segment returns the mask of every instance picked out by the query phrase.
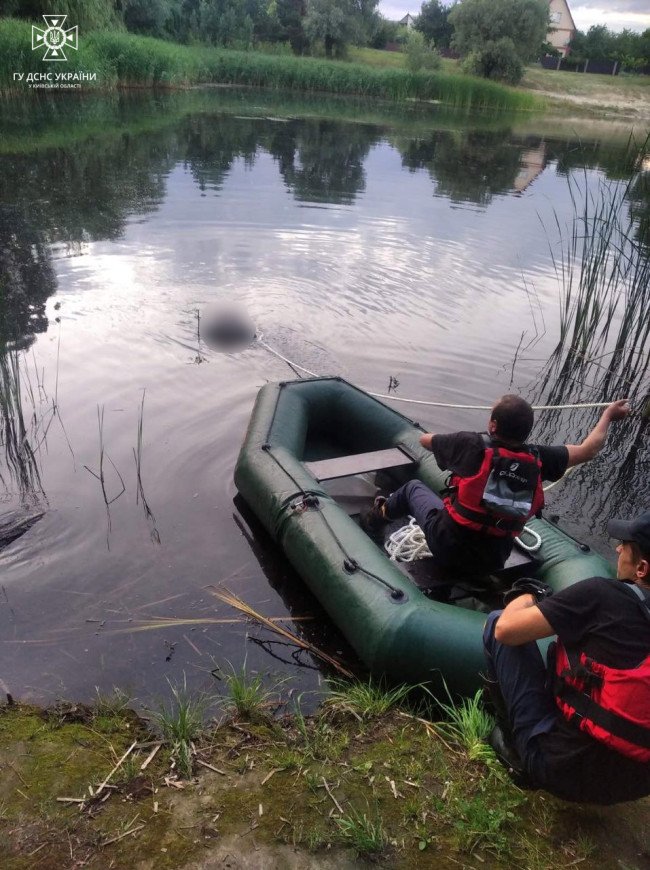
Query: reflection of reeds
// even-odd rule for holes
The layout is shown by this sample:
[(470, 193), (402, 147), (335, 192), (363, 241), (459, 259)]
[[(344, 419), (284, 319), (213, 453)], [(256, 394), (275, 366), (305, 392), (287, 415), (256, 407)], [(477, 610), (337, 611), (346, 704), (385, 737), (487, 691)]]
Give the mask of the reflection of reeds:
[[(649, 366), (648, 341), (650, 334), (650, 262), (647, 251), (637, 236), (637, 227), (629, 206), (629, 192), (638, 180), (634, 172), (627, 183), (600, 181), (594, 194), (588, 190), (586, 173), (583, 188), (574, 180), (568, 181), (575, 214), (567, 235), (555, 217), (561, 241), (560, 256), (553, 259), (560, 286), (560, 337), (544, 371), (541, 386), (545, 404), (566, 402), (577, 390), (585, 400), (585, 391), (594, 398), (624, 395), (633, 398), (639, 395)], [(629, 165), (639, 167), (636, 148)], [(648, 149), (650, 137), (639, 150), (644, 154)]]
[[(43, 492), (36, 454), (39, 444), (39, 430), (44, 420), (36, 412), (37, 405), (29, 377), (24, 385), (21, 363), (21, 352), (17, 350), (10, 350), (3, 344), (0, 348), (0, 432), (1, 444), (4, 449), (8, 478), (0, 471), (0, 480), (7, 490), (12, 482), (18, 487), (21, 496), (32, 495)], [(23, 386), (25, 386), (32, 408), (31, 416), (25, 420)], [(46, 436), (47, 428), (41, 433), (41, 440)]]
[(137, 486), (136, 495), (136, 504), (141, 500), (147, 522), (150, 528), (150, 535), (153, 542), (157, 544), (161, 543), (160, 535), (157, 529), (155, 517), (152, 512), (145, 496), (141, 477), (142, 455), (144, 403), (146, 390), (143, 390), (138, 421), (137, 438), (137, 447), (133, 451), (136, 467)]

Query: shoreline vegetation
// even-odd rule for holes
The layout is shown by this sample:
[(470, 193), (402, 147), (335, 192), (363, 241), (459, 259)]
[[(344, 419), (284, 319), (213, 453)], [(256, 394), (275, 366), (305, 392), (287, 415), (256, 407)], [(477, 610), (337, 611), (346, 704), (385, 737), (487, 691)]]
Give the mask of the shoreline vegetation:
[(13, 703), (0, 706), (0, 862), (4, 868), (146, 867), (211, 867), (229, 857), (235, 867), (259, 866), (352, 868), (379, 861), (384, 868), (457, 866), (536, 869), (580, 866), (586, 870), (642, 866), (648, 855), (647, 802), (608, 808), (567, 805), (542, 792), (524, 791), (513, 784), (482, 737), (491, 724), (477, 697), (457, 705), (414, 706), (412, 689), (352, 681), (330, 683), (330, 692), (314, 715), (304, 716), (298, 698), (282, 703), (286, 683), (268, 689), (259, 675), (240, 670), (224, 675), (225, 694), (219, 698), (191, 697), (172, 685), (171, 703), (141, 718), (130, 708), (131, 700), (118, 689), (90, 705), (59, 702), (47, 709)]
[[(650, 76), (634, 75), (609, 76), (550, 71), (534, 65), (527, 67), (523, 81), (517, 88), (462, 73), (456, 60), (443, 59), (440, 71), (409, 72), (405, 67), (405, 53), (350, 47), (347, 60), (329, 60), (261, 50), (235, 50), (196, 45), (185, 45), (115, 30), (88, 32), (80, 42), (78, 51), (55, 65), (54, 73), (86, 73), (97, 76), (94, 81), (84, 81), (77, 93), (115, 92), (120, 89), (182, 90), (204, 86), (252, 88), (278, 92), (381, 101), (394, 108), (413, 106), (516, 115), (533, 118), (551, 113), (556, 119), (606, 119), (610, 122), (636, 123), (647, 126), (650, 119)], [(33, 90), (26, 82), (27, 75), (53, 72), (31, 48), (30, 23), (18, 19), (0, 18), (0, 96), (31, 95), (50, 90), (40, 81)], [(13, 79), (15, 73), (23, 73), (24, 80)]]
[[(94, 31), (84, 37), (75, 56), (56, 64), (56, 73), (80, 71), (97, 74), (97, 82), (84, 84), (101, 89), (113, 89), (119, 87), (153, 87), (174, 88), (202, 84), (233, 85), (370, 97), (394, 101), (415, 100), (429, 101), (460, 109), (485, 109), (515, 112), (529, 112), (543, 109), (544, 101), (535, 95), (480, 78), (441, 72), (410, 72), (405, 69), (375, 67), (368, 64), (324, 60), (313, 58), (181, 45), (118, 31)], [(13, 76), (17, 71), (26, 75), (43, 72), (43, 64), (38, 54), (31, 51), (31, 32), (29, 23), (15, 19), (0, 19), (0, 81), (5, 93), (23, 92), (26, 88), (24, 82), (15, 82)]]

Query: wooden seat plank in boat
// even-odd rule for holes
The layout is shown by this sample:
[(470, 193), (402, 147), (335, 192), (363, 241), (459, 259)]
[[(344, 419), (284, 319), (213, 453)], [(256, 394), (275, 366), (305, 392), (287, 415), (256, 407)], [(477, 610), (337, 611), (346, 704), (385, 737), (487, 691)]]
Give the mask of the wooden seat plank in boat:
[(386, 449), (348, 455), (305, 463), (307, 468), (319, 482), (338, 478), (414, 464), (415, 459), (399, 446)]

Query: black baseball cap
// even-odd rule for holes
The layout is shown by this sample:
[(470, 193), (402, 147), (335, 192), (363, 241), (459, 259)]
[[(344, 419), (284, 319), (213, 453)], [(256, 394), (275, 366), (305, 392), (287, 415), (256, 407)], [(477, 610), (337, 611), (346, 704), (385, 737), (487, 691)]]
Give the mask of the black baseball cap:
[(632, 520), (625, 520), (613, 519), (607, 522), (607, 531), (610, 536), (621, 541), (631, 541), (636, 543), (645, 554), (650, 554), (650, 511), (647, 511), (636, 518)]

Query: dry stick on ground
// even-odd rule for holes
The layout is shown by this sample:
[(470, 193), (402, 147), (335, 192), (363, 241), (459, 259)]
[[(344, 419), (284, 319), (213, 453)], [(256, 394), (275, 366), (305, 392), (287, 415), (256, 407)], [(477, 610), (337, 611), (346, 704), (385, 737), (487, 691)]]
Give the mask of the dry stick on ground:
[(140, 771), (144, 771), (153, 759), (163, 744), (157, 743), (143, 762), (140, 767)]
[(398, 715), (404, 718), (407, 718), (418, 722), (424, 725), (428, 733), (433, 735), (442, 742), (445, 747), (451, 752), (456, 755), (460, 754), (458, 750), (449, 745), (440, 734), (438, 729), (436, 729), (433, 723), (419, 717), (400, 711), (399, 710)]
[(227, 589), (221, 590), (208, 586), (214, 596), (259, 622), (272, 631), (286, 638), (300, 647), (310, 652), (332, 666), (340, 673), (348, 678), (353, 679), (354, 675), (336, 659), (310, 643), (300, 638), (288, 630), (276, 624), (256, 611), (233, 593)]
[(282, 771), (286, 769), (287, 768), (274, 768), (269, 772), (263, 780), (262, 779), (261, 785), (265, 785), (271, 778), (273, 776), (277, 773)]
[(202, 760), (197, 758), (195, 760), (197, 764), (217, 773), (225, 776), (227, 771), (222, 770), (211, 764)]
[(329, 787), (327, 782), (324, 777), (321, 777), (324, 787), (327, 793), (335, 805), (341, 815), (343, 815), (343, 810), (341, 806), (337, 800), (334, 796)]
[(129, 748), (123, 755), (112, 769), (103, 782), (99, 785), (94, 794), (95, 799), (108, 784), (113, 775), (120, 767), (135, 748), (137, 745), (137, 741), (134, 741)]
[(132, 834), (134, 834), (144, 828), (145, 824), (141, 824), (131, 829), (126, 831), (121, 834), (101, 842), (99, 846), (103, 847), (116, 842)]

